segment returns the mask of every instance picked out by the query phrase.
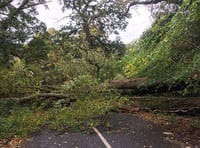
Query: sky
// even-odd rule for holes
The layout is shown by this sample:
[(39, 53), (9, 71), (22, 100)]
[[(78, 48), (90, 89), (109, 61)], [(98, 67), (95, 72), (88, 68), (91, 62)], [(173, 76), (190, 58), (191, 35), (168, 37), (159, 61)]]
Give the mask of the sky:
[[(152, 20), (150, 12), (146, 7), (142, 6), (138, 6), (136, 10), (136, 8), (131, 8), (131, 10), (132, 18), (128, 20), (129, 23), (125, 31), (120, 31), (119, 37), (120, 36), (122, 41), (127, 44), (134, 40), (138, 39), (146, 29), (147, 29), (151, 26), (152, 22)], [(38, 17), (41, 21), (45, 22), (48, 28), (54, 28), (59, 29), (60, 27), (61, 26), (66, 24), (68, 20), (62, 18), (67, 15), (67, 12), (63, 13), (61, 9), (61, 6), (54, 0), (48, 4), (49, 9), (45, 9), (44, 6), (39, 6), (38, 9), (39, 13)], [(110, 35), (110, 39), (115, 39), (116, 36), (112, 35)]]

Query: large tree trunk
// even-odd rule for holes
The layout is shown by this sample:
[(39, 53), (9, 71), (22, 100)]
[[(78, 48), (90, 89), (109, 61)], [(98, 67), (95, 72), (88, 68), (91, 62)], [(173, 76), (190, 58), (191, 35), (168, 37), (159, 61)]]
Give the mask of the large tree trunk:
[(146, 78), (142, 77), (143, 78), (128, 79), (118, 80), (114, 80), (110, 82), (110, 86), (111, 88), (124, 89), (136, 89), (145, 84), (146, 80)]
[(153, 84), (149, 84), (145, 82), (147, 82), (147, 78), (142, 77), (140, 78), (131, 79), (119, 80), (114, 80), (110, 82), (110, 86), (108, 87), (120, 90), (121, 93), (124, 94), (142, 94), (155, 93), (159, 93), (175, 91), (182, 90), (187, 86), (185, 83), (186, 82), (180, 82), (176, 84), (172, 85), (164, 84), (157, 82)]

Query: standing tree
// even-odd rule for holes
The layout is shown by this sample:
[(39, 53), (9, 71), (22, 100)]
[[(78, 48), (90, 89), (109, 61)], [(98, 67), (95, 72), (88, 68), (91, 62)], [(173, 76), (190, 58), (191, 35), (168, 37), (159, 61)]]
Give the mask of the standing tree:
[[(131, 14), (129, 12), (131, 7), (135, 6), (136, 5), (145, 5), (163, 3), (162, 6), (165, 5), (174, 4), (178, 4), (178, 5), (182, 3), (182, 0), (127, 0), (123, 1), (119, 0), (113, 1), (115, 0), (59, 0), (61, 1), (59, 2), (63, 4), (63, 11), (71, 11), (70, 18), (71, 19), (69, 25), (64, 28), (69, 29), (70, 29), (70, 33), (77, 33), (81, 30), (84, 32), (86, 41), (87, 41), (90, 46), (92, 47), (97, 44), (103, 46), (101, 45), (106, 46), (108, 41), (108, 36), (112, 33), (118, 33), (118, 30), (123, 30), (126, 28), (127, 24), (127, 18), (130, 18)], [(94, 27), (101, 33), (105, 36), (100, 36), (92, 34), (91, 33), (91, 29), (95, 28)]]
[[(82, 54), (85, 58), (88, 63), (89, 64), (96, 69), (96, 75), (98, 79), (101, 71), (105, 65), (105, 61), (109, 58), (108, 53), (114, 53), (118, 52), (120, 56), (123, 55), (125, 47), (121, 43), (119, 39), (113, 42), (109, 39), (109, 35), (113, 33), (117, 35), (119, 30), (124, 30), (128, 24), (127, 19), (131, 17), (131, 15), (129, 12), (131, 7), (140, 4), (146, 5), (153, 4), (157, 4), (163, 2), (165, 3), (161, 5), (165, 5), (173, 3), (177, 4), (182, 2), (181, 1), (167, 0), (142, 0), (144, 1), (136, 0), (124, 0), (126, 1), (118, 0), (60, 0), (60, 3), (63, 5), (62, 10), (70, 12), (70, 15), (68, 16), (70, 19), (69, 23), (62, 28), (62, 31), (67, 32), (67, 37), (73, 36), (75, 40), (73, 43), (78, 48), (84, 51), (86, 54)], [(105, 58), (99, 61), (94, 57), (96, 56), (90, 56), (91, 53), (99, 55), (99, 50), (102, 50), (107, 54), (100, 56)]]
[(1, 63), (9, 61), (8, 60), (10, 55), (16, 56), (20, 57), (19, 51), (21, 48), (24, 42), (31, 38), (34, 35), (38, 33), (43, 32), (46, 30), (45, 24), (40, 22), (36, 17), (38, 13), (35, 6), (42, 5), (46, 6), (46, 0), (37, 0), (33, 1), (25, 0), (17, 1), (19, 0), (1, 0), (0, 5), (0, 61)]
[[(60, 0), (61, 3), (63, 3), (63, 10), (67, 11), (71, 10), (70, 19), (71, 19), (69, 24), (66, 28), (71, 30), (71, 32), (76, 33), (80, 33), (80, 31), (84, 31), (85, 39), (90, 47), (91, 48), (98, 46), (104, 47), (104, 48), (108, 46), (108, 35), (112, 33), (117, 33), (117, 30), (120, 29), (122, 30), (126, 28), (127, 24), (126, 18), (130, 18), (130, 14), (123, 15), (124, 13), (123, 5), (123, 3), (112, 1), (114, 0), (64, 0)], [(99, 31), (96, 34), (92, 33), (93, 29)]]

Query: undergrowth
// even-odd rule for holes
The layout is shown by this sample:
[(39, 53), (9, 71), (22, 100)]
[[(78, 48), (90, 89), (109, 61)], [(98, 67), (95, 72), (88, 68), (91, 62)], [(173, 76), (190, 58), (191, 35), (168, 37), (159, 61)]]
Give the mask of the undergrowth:
[[(116, 97), (112, 98), (107, 98), (89, 99), (91, 98), (86, 99), (82, 99), (78, 100), (72, 104), (68, 107), (57, 107), (59, 106), (52, 107), (46, 110), (40, 108), (36, 108), (25, 106), (19, 106), (15, 104), (6, 109), (1, 108), (1, 113), (8, 111), (6, 115), (0, 114), (0, 138), (24, 137), (25, 136), (40, 130), (42, 128), (47, 128), (54, 129), (60, 131), (64, 130), (77, 131), (88, 131), (92, 127), (99, 125), (101, 121), (105, 119), (107, 113), (115, 108), (112, 102), (116, 101)], [(4, 105), (6, 104), (4, 101)]]

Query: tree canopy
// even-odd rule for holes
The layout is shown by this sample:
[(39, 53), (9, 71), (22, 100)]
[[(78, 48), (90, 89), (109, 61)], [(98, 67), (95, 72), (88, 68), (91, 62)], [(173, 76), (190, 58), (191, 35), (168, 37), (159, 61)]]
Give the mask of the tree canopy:
[(20, 1), (12, 0), (1, 0), (0, 7), (0, 50), (1, 58), (2, 58), (6, 59), (3, 61), (7, 61), (10, 54), (19, 56), (18, 53), (23, 43), (35, 35), (41, 32), (44, 32), (46, 28), (45, 24), (39, 21), (36, 16), (38, 13), (35, 6), (47, 4), (45, 0), (38, 0), (34, 1), (24, 0)]
[[(63, 11), (70, 11), (70, 20), (69, 24), (64, 26), (64, 28), (69, 30), (69, 34), (75, 34), (81, 31), (83, 31), (85, 35), (85, 38), (88, 43), (91, 47), (94, 47), (94, 45), (98, 44), (102, 46), (107, 46), (109, 41), (108, 40), (108, 36), (113, 33), (118, 35), (118, 30), (123, 30), (126, 28), (127, 24), (127, 19), (131, 17), (131, 15), (129, 12), (131, 7), (135, 6), (136, 5), (148, 5), (157, 4), (163, 2), (161, 7), (166, 6), (173, 5), (179, 5), (183, 2), (181, 0), (177, 1), (171, 0), (146, 0), (142, 1), (128, 0), (124, 1), (116, 0), (118, 1), (108, 0), (73, 0), (75, 1), (67, 0), (60, 0), (60, 3), (64, 6), (62, 7)], [(97, 34), (92, 34), (92, 29), (96, 29), (101, 35), (102, 36), (98, 36)]]

